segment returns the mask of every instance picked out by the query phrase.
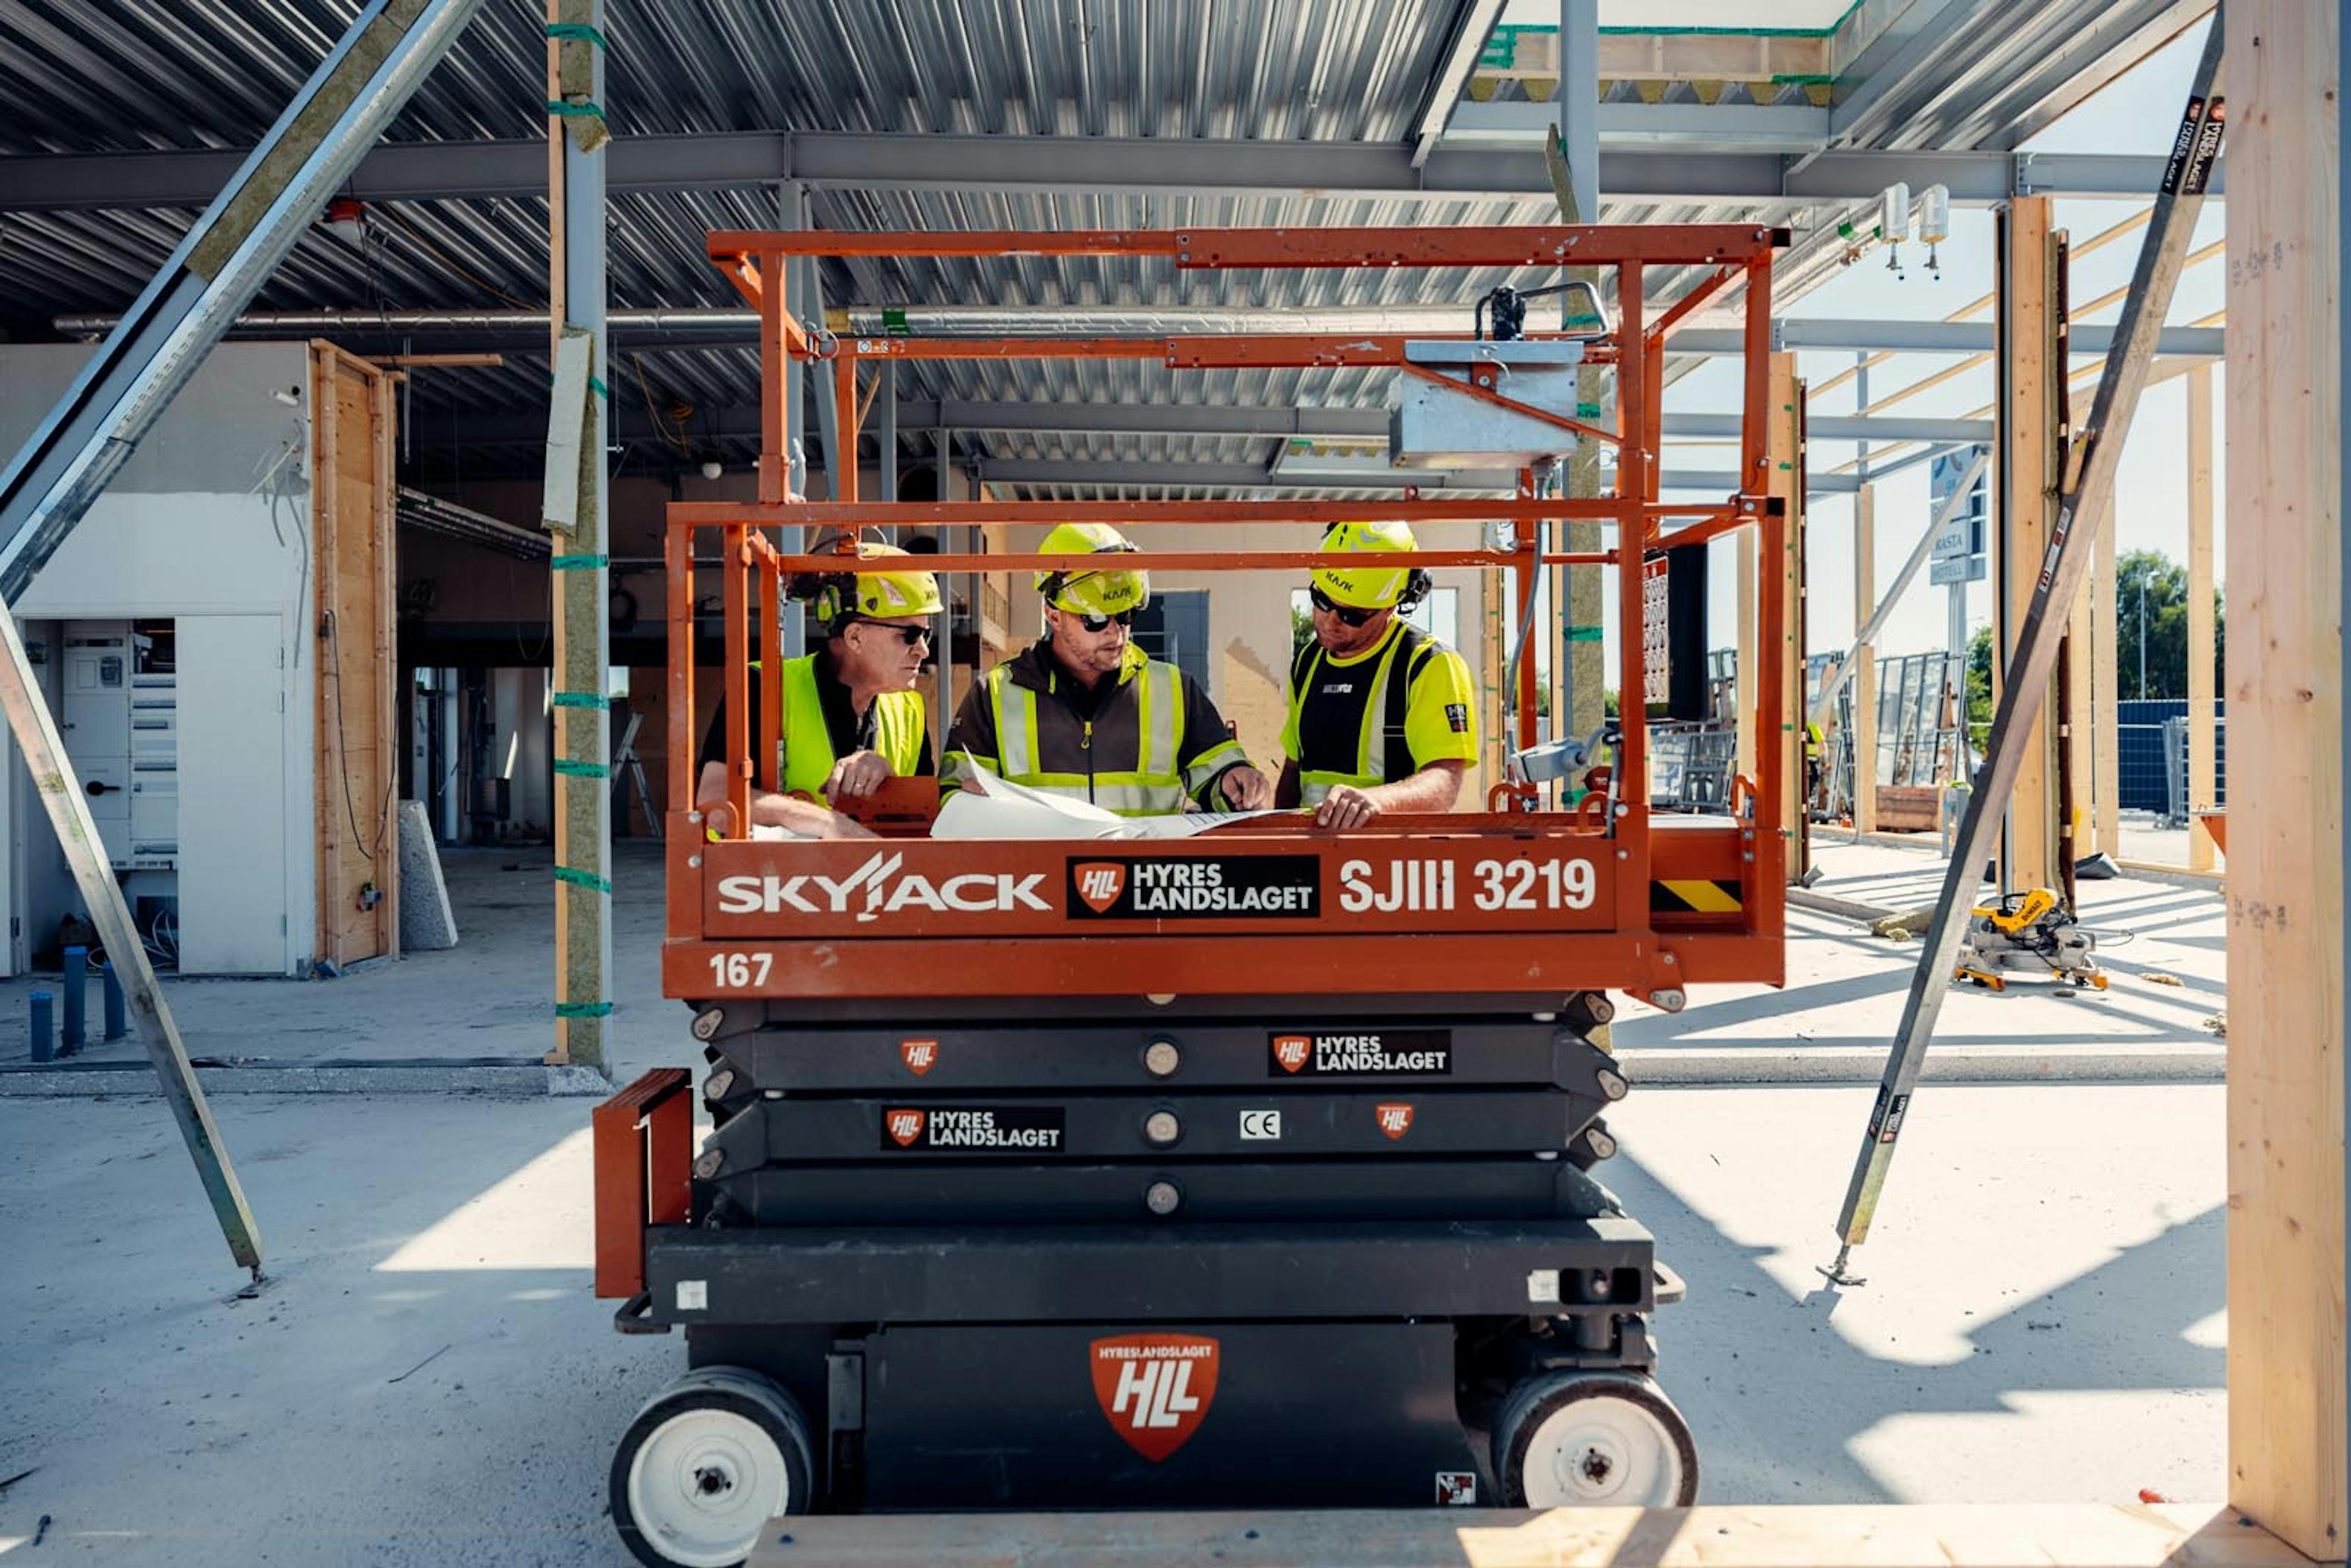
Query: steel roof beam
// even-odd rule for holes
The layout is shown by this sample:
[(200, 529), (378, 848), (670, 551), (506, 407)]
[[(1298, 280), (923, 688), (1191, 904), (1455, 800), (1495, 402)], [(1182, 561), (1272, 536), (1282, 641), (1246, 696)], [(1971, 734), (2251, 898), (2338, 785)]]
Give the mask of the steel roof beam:
[[(1175, 139), (962, 137), (853, 133), (743, 133), (618, 139), (609, 149), (611, 193), (756, 187), (787, 181), (825, 189), (1081, 191), (1091, 194), (1216, 194), (1424, 202), (1552, 200), (1535, 120), (1527, 120), (1526, 147), (1442, 146), (1418, 169), (1401, 144)], [(1822, 153), (1799, 166), (1777, 152), (1626, 146), (1609, 111), (1643, 106), (1603, 105), (1602, 187), (1614, 204), (1740, 202), (1809, 204), (1874, 199), (1888, 183), (1946, 184), (1960, 204), (1988, 204), (2017, 195), (2151, 197), (2166, 162), (2163, 156), (1858, 152)], [(0, 211), (52, 212), (204, 206), (246, 157), (245, 152), (164, 152), (14, 155), (0, 160)], [(382, 144), (362, 160), (348, 188), (360, 199), (387, 203), (544, 196), (547, 152), (539, 140)], [(1478, 108), (1546, 110), (1545, 105), (1484, 105)]]
[[(1515, 484), (1515, 474), (1502, 471), (1397, 469), (1369, 465), (1279, 475), (1255, 464), (985, 459), (977, 465), (979, 480), (990, 484), (1081, 487), (1166, 487), (1380, 489), (1416, 486), (1424, 491), (1437, 488), (1509, 490)], [(1663, 474), (1661, 488), (1669, 493), (1730, 495), (1737, 491), (1737, 478), (1731, 472), (1667, 470)], [(1809, 477), (1813, 493), (1844, 493), (1857, 490), (1861, 482), (1855, 475), (1814, 474)]]
[[(1165, 435), (1216, 439), (1258, 439), (1385, 446), (1391, 420), (1385, 408), (1356, 408), (903, 399), (895, 403), (897, 428), (902, 434), (934, 430), (1034, 434)], [(1815, 441), (1977, 443), (1992, 440), (1992, 422), (1925, 417), (1815, 415), (1807, 429)], [(465, 445), (533, 444), (544, 439), (545, 419), (531, 415), (431, 410), (420, 416), (436, 444), (447, 445), (440, 426), (444, 417), (453, 423), (447, 434)], [(754, 403), (697, 408), (687, 426), (688, 439), (755, 441), (758, 433), (758, 407)], [(1739, 414), (1667, 412), (1664, 416), (1664, 434), (1687, 439), (1732, 439), (1740, 434)], [(628, 440), (675, 438), (676, 427), (659, 425), (641, 406), (623, 403), (614, 410), (616, 437)]]

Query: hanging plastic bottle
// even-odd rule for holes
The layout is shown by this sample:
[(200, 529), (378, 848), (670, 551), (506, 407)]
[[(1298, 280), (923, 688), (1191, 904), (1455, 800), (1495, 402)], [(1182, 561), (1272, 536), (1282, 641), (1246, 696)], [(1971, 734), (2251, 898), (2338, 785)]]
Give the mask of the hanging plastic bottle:
[(1881, 197), (1879, 236), (1889, 249), (1887, 269), (1895, 273), (1898, 280), (1903, 277), (1899, 262), (1899, 244), (1909, 236), (1910, 202), (1909, 188), (1906, 183), (1896, 183), (1886, 189)]
[(1948, 185), (1938, 183), (1928, 186), (1922, 193), (1919, 209), (1918, 237), (1928, 247), (1928, 265), (1931, 276), (1939, 278), (1938, 259), (1936, 247), (1949, 238), (1950, 196)]

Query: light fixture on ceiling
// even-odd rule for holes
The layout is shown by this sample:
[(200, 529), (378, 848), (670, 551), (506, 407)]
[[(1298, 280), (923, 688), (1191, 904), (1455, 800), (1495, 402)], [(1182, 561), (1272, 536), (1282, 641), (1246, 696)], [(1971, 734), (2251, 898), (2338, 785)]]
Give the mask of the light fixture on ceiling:
[(320, 222), (347, 243), (356, 247), (363, 243), (367, 228), (365, 206), (361, 201), (351, 197), (337, 197), (330, 200)]
[(700, 472), (705, 480), (717, 480), (725, 472), (723, 463), (714, 457), (704, 461), (700, 465)]

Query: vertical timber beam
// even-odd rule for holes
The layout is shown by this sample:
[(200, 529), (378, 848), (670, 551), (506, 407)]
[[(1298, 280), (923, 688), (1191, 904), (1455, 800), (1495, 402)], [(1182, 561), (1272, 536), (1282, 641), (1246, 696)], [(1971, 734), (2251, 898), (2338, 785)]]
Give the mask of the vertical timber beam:
[(2215, 804), (2215, 724), (2213, 465), (2213, 370), (2201, 365), (2187, 375), (2189, 482), (2187, 588), (2187, 803), (2189, 812), (2189, 868), (2199, 873), (2213, 869), (2215, 847), (2209, 828), (2196, 813)]
[(2229, 1503), (2312, 1559), (2341, 1562), (2351, 1541), (2351, 1364), (2347, 1364), (2345, 1017), (2347, 936), (2344, 724), (2346, 493), (2340, 437), (2346, 385), (2342, 314), (2351, 248), (2342, 162), (2344, 25), (2339, 6), (2298, 0), (2228, 0), (2223, 12), (2236, 132), (2229, 151), (2227, 399), (2234, 451), (2227, 466), (2229, 633), (2250, 655), (2228, 661), (2230, 854), (2227, 907), (2231, 994), (2228, 1084)]
[[(1856, 834), (1876, 831), (1876, 763), (1877, 753), (1876, 653), (1873, 645), (1863, 642), (1855, 649), (1852, 706), (1854, 716), (1849, 748), (1853, 762), (1853, 820)], [(1854, 600), (1856, 625), (1865, 624), (1876, 607), (1875, 523), (1874, 486), (1864, 484), (1855, 496), (1854, 542)]]
[(1787, 873), (1791, 883), (1802, 878), (1809, 867), (1809, 795), (1806, 788), (1805, 747), (1808, 727), (1805, 680), (1803, 540), (1804, 537), (1804, 392), (1793, 351), (1779, 351), (1771, 357), (1768, 399), (1767, 491), (1785, 503), (1785, 521), (1778, 559), (1761, 562), (1761, 570), (1777, 574), (1781, 584), (1779, 624), (1760, 626), (1758, 637), (1774, 639), (1782, 650), (1782, 722), (1777, 734), (1758, 735), (1760, 764), (1777, 768), (1784, 783), (1779, 828), (1788, 847)]
[[(2000, 504), (1995, 601), (1995, 695), (2001, 689), (2047, 546), (2050, 501), (2057, 484), (2064, 374), (2057, 352), (2056, 249), (2050, 197), (2021, 197), (2012, 201), (2001, 226), (1998, 262), (1997, 337), (2001, 348), (1998, 422)], [(2003, 891), (2057, 886), (2058, 856), (2052, 704), (2043, 704), (2026, 744), (2010, 805), (2000, 869)]]
[(609, 400), (601, 388), (610, 371), (606, 336), (605, 69), (601, 0), (547, 0), (550, 216), (550, 320), (558, 344), (567, 332), (586, 333), (591, 347), (576, 525), (554, 550), (552, 677), (556, 808), (556, 1043), (547, 1061), (602, 1070), (611, 999), (611, 841), (606, 453), (609, 443)]

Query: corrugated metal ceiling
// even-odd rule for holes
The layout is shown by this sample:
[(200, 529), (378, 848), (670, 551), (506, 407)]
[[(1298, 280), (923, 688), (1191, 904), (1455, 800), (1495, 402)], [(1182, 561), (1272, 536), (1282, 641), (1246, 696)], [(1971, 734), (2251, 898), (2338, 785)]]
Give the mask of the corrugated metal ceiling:
[[(1410, 136), (1447, 44), (1456, 6), (1416, 0), (608, 0), (611, 115), (619, 135), (774, 129), (1402, 141)], [(256, 140), (358, 10), (356, 0), (17, 0), (0, 8), (0, 153), (242, 147)], [(371, 240), (357, 249), (322, 230), (305, 238), (256, 307), (413, 308), (544, 305), (545, 204), (504, 200), (402, 202), (380, 208)], [(832, 265), (828, 297), (863, 303), (1333, 305), (1473, 299), (1507, 272), (1186, 274), (1149, 260), (1022, 259)], [(1549, 202), (1427, 204), (1301, 199), (825, 190), (812, 195), (812, 220), (822, 226), (927, 229), (1525, 223), (1552, 216)], [(2127, 30), (2165, 9), (2164, 0), (2048, 0), (2032, 7), (1977, 5), (1859, 144), (1912, 147), (1996, 144), (2004, 124), (2058, 93), (2059, 42), (2094, 28)], [(133, 297), (195, 214), (162, 211), (19, 214), (0, 220), (0, 295), (17, 316), (118, 310)], [(1365, 405), (1384, 393), (1375, 374), (1286, 371), (1181, 376), (1137, 363), (965, 363), (902, 367), (901, 396)], [(535, 0), (494, 0), (393, 126), (395, 141), (530, 137), (543, 133), (543, 46)], [(774, 225), (776, 194), (756, 188), (622, 193), (611, 201), (611, 296), (619, 306), (732, 305), (736, 299), (701, 254), (705, 229)], [(747, 348), (647, 352), (625, 375), (656, 408), (735, 406), (756, 397), (756, 361)], [(460, 428), (465, 413), (528, 410), (544, 397), (544, 361), (526, 352), (500, 370), (421, 377), (419, 428)], [(1244, 461), (1270, 450), (1264, 442), (1049, 437), (1019, 449), (998, 434), (979, 438), (990, 452)], [(1630, 221), (1788, 220), (1789, 211), (1689, 206), (1616, 214)]]

